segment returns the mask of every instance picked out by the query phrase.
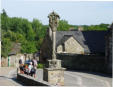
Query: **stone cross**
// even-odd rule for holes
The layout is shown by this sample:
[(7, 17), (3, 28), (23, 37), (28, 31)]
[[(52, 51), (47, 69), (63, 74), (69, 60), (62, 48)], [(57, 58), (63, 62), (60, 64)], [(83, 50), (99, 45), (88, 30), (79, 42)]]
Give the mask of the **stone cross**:
[(61, 65), (61, 60), (56, 59), (56, 48), (55, 50), (56, 46), (56, 33), (58, 25), (59, 19), (60, 18), (58, 14), (54, 12), (53, 12), (51, 13), (50, 13), (48, 17), (49, 19), (49, 27), (52, 31), (52, 59), (48, 60), (47, 65), (47, 66), (48, 67), (44, 68), (43, 73), (43, 80), (48, 82), (52, 85), (54, 85), (58, 84), (62, 86), (64, 85), (64, 72), (65, 68), (62, 68)]
[(52, 31), (52, 42), (53, 40), (52, 45), (52, 60), (56, 60), (56, 49), (55, 51), (56, 45), (56, 31), (58, 26), (59, 20), (60, 18), (58, 14), (53, 11), (53, 12), (48, 15), (49, 21), (49, 25)]

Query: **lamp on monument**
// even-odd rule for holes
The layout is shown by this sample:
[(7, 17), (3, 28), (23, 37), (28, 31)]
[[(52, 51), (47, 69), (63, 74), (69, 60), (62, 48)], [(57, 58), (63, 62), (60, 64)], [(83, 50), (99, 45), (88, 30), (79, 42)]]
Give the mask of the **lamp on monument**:
[(58, 14), (53, 11), (53, 12), (48, 15), (49, 21), (49, 25), (53, 32), (55, 32), (57, 29), (59, 21), (60, 18)]

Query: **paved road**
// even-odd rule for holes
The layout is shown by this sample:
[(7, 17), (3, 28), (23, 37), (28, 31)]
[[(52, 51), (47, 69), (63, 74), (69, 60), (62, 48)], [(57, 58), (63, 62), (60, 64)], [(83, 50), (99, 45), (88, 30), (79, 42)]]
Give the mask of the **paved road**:
[[(80, 87), (113, 87), (111, 86), (112, 84), (112, 78), (100, 76), (99, 75), (95, 75), (81, 72), (65, 71), (64, 74), (65, 82), (65, 86), (69, 86)], [(6, 68), (0, 68), (0, 86), (21, 86), (22, 84), (23, 83), (18, 83), (16, 79), (16, 68), (10, 68), (4, 67)], [(38, 69), (37, 72), (37, 80), (43, 81), (43, 71), (42, 69)]]
[(65, 75), (65, 85), (68, 86), (73, 86), (73, 85), (77, 86), (86, 87), (112, 87), (112, 78), (100, 76), (86, 73), (78, 72), (66, 71), (64, 77)]
[[(65, 71), (64, 73), (64, 77), (65, 81), (64, 82), (65, 86), (69, 86), (80, 87), (112, 87), (112, 78), (106, 77), (101, 76), (97, 75), (90, 74), (81, 72)], [(43, 76), (42, 77), (43, 70), (39, 69), (37, 71), (37, 80), (38, 80), (42, 81), (43, 79), (42, 80)]]
[(22, 83), (21, 85), (18, 81), (17, 83), (16, 76), (16, 68), (13, 68), (9, 67), (11, 68), (7, 67), (4, 67), (0, 68), (0, 86), (22, 86)]

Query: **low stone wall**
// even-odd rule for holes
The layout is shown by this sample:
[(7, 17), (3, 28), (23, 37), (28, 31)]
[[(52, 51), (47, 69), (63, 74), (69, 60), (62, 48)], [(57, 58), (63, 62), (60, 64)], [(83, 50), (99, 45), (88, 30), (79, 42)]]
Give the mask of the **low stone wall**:
[(42, 81), (43, 82), (39, 81), (38, 81), (32, 77), (24, 74), (19, 74), (18, 72), (17, 76), (17, 80), (19, 80), (19, 81), (24, 83), (25, 85), (30, 86), (48, 86), (50, 85), (46, 82)]
[(1, 61), (1, 66), (3, 67), (7, 67), (8, 65), (8, 58), (2, 58)]
[[(19, 60), (22, 56), (23, 58), (23, 63), (25, 60), (25, 55), (23, 54), (16, 54), (12, 55), (9, 55), (9, 66), (12, 67), (19, 67)], [(2, 67), (7, 67), (8, 65), (8, 57), (4, 58), (3, 56), (1, 60), (2, 64)], [(26, 54), (26, 60), (32, 59), (33, 58), (33, 54)]]
[(105, 57), (104, 55), (84, 55), (72, 54), (68, 54), (64, 53), (66, 54), (57, 54), (57, 58), (61, 60), (62, 60), (62, 66), (68, 69), (77, 70), (93, 71), (100, 72), (106, 72)]

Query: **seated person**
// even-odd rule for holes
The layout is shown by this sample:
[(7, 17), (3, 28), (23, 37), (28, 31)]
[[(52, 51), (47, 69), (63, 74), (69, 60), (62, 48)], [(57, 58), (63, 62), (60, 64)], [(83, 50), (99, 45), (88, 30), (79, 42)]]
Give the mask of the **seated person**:
[(33, 75), (34, 79), (36, 76), (36, 67), (32, 66), (34, 67), (32, 68), (30, 73), (32, 77)]
[(29, 75), (31, 75), (31, 70), (33, 67), (32, 62), (30, 62), (30, 66), (29, 64), (28, 69)]
[(24, 72), (24, 73), (28, 75), (29, 73), (28, 65), (25, 65)]
[(22, 63), (19, 67), (20, 69), (20, 73), (23, 74), (24, 74), (24, 65)]

